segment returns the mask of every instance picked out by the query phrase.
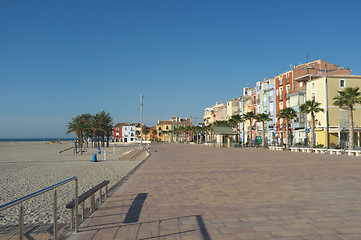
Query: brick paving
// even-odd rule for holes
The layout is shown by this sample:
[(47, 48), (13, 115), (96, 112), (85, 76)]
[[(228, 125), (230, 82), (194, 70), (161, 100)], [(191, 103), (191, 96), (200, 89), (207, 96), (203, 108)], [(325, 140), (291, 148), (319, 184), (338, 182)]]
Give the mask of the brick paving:
[(129, 180), (122, 186), (94, 213), (80, 227), (80, 232), (70, 235), (69, 240), (87, 239), (176, 239), (180, 240), (197, 239), (211, 240), (254, 239), (345, 239), (361, 239), (361, 157), (340, 156), (310, 153), (283, 152), (249, 148), (220, 149), (202, 145), (170, 144), (152, 144), (151, 155)]

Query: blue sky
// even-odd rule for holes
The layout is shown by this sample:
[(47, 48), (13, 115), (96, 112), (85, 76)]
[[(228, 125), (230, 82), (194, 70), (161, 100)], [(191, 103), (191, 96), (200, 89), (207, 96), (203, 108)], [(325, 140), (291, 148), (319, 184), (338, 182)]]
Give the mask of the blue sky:
[(288, 70), (291, 64), (295, 65), (306, 62), (306, 54), (313, 60), (322, 59), (352, 69), (353, 74), (361, 74), (361, 30), (360, 1), (283, 1), (181, 0), (80, 1), (20, 1), (0, 1), (0, 79), (1, 83), (0, 106), (0, 137), (66, 137), (66, 124), (75, 116), (82, 113), (94, 114), (103, 110), (111, 114), (115, 123), (140, 121), (140, 94), (144, 94), (144, 122), (149, 126), (156, 124), (157, 120), (165, 120), (173, 116), (192, 117), (196, 123), (202, 121), (204, 109), (216, 102), (229, 100), (240, 95), (243, 87), (253, 86), (255, 82)]

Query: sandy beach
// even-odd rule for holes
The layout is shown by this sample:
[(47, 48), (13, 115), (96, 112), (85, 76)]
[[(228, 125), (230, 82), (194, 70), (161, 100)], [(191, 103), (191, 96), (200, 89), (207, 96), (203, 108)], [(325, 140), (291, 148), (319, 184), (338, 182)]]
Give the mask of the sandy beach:
[[(79, 180), (79, 194), (83, 193), (104, 180), (110, 180), (109, 188), (116, 183), (139, 163), (141, 160), (134, 160), (124, 159), (122, 153), (126, 150), (125, 146), (117, 146), (114, 154), (112, 146), (108, 148), (104, 148), (102, 154), (98, 156), (99, 162), (92, 162), (92, 155), (98, 151), (94, 148), (90, 148), (82, 155), (74, 155), (73, 150), (66, 151), (61, 154), (58, 152), (73, 146), (72, 142), (65, 142), (52, 144), (39, 142), (1, 142), (0, 147), (0, 205), (2, 205), (72, 177), (77, 176)], [(25, 223), (47, 223), (52, 222), (53, 192), (51, 191), (27, 201), (24, 205), (25, 209)], [(58, 208), (59, 222), (69, 222), (70, 210), (65, 209), (65, 205), (74, 198), (74, 182), (63, 186), (58, 189)], [(5, 225), (18, 224), (18, 207), (14, 207), (0, 212), (0, 225)], [(107, 158), (105, 161), (103, 153), (105, 149), (107, 153)]]

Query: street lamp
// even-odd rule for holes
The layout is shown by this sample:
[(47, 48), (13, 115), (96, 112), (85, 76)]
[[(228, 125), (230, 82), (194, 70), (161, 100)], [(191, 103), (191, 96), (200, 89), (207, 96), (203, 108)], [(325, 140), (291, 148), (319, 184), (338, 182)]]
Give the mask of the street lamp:
[(318, 71), (326, 73), (325, 74), (324, 82), (325, 88), (325, 129), (326, 135), (327, 149), (328, 149), (330, 144), (329, 139), (329, 123), (328, 104), (328, 93), (327, 76), (327, 72), (331, 72), (333, 71), (346, 69), (347, 68), (340, 67), (330, 70), (327, 69), (327, 62), (325, 65), (325, 69), (323, 70), (315, 68), (311, 66), (308, 66), (305, 68), (310, 69), (314, 69)]
[(144, 98), (142, 94), (140, 95), (141, 101), (141, 135), (140, 133), (141, 141), (141, 148), (143, 147), (142, 136), (143, 121), (143, 100)]

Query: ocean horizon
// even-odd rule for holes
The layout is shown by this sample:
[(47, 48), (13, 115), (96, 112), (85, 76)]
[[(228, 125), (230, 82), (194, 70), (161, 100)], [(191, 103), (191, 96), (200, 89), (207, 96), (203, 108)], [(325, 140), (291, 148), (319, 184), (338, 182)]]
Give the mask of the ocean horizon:
[(78, 138), (1, 138), (0, 138), (0, 142), (41, 142), (58, 141), (60, 139), (60, 141), (72, 141), (76, 139)]

